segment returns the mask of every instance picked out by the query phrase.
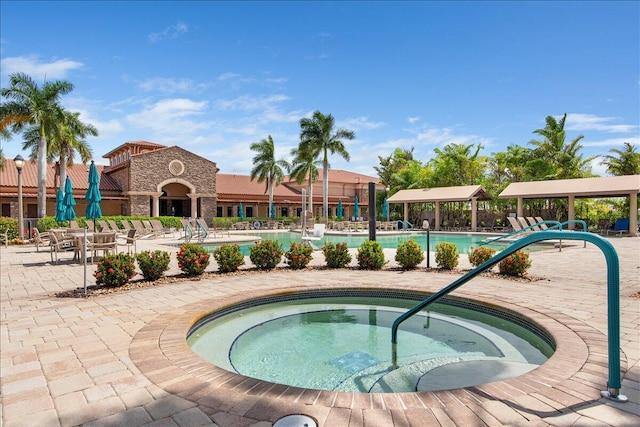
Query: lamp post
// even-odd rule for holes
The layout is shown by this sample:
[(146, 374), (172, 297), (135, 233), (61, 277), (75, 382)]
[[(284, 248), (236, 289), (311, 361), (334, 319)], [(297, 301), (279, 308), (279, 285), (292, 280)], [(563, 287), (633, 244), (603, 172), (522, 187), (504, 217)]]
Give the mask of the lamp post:
[(18, 176), (18, 228), (19, 238), (22, 239), (24, 238), (24, 227), (23, 208), (22, 185), (22, 181), (21, 177), (22, 169), (24, 165), (24, 160), (20, 154), (19, 154), (14, 158), (14, 162), (17, 170)]

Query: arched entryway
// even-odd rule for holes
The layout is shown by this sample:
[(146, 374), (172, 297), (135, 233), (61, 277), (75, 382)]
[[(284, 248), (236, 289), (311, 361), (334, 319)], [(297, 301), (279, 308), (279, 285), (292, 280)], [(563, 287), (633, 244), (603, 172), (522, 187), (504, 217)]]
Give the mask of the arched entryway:
[(191, 216), (191, 203), (187, 194), (190, 193), (190, 189), (181, 183), (170, 183), (161, 188), (162, 195), (159, 198), (159, 216), (169, 216), (186, 217)]

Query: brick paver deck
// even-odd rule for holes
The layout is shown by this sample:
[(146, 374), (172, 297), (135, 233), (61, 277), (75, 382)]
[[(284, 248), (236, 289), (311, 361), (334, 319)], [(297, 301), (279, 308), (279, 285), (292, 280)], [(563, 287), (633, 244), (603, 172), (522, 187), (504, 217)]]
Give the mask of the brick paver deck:
[[(544, 279), (536, 282), (519, 282), (481, 276), (452, 294), (514, 309), (544, 325), (558, 342), (557, 352), (544, 366), (519, 377), (471, 388), (439, 392), (367, 394), (307, 390), (262, 382), (223, 371), (192, 354), (183, 338), (195, 316), (227, 301), (294, 288), (389, 287), (436, 291), (459, 276), (421, 271), (312, 270), (299, 272), (284, 270), (261, 274), (238, 274), (163, 285), (89, 298), (55, 298), (54, 293), (83, 286), (83, 266), (65, 261), (51, 265), (48, 252), (37, 252), (33, 246), (0, 248), (0, 353), (2, 426), (127, 426), (150, 425), (177, 426), (270, 426), (282, 415), (300, 413), (314, 417), (320, 426), (481, 426), (485, 425), (622, 426), (640, 425), (640, 299), (630, 296), (640, 290), (640, 237), (610, 238), (621, 259), (621, 306), (622, 390), (630, 402), (616, 403), (599, 397), (607, 382), (607, 322), (606, 269), (603, 255), (595, 246), (578, 243), (566, 248), (533, 253), (530, 274)], [(160, 248), (175, 252), (175, 248), (163, 246), (169, 239), (141, 240), (137, 250)], [(323, 264), (322, 255), (316, 251), (314, 264)], [(465, 255), (461, 257), (461, 268), (468, 268)], [(89, 266), (88, 278), (91, 284), (94, 267)], [(392, 251), (386, 251), (387, 260), (393, 260)], [(171, 275), (178, 271), (173, 259)]]

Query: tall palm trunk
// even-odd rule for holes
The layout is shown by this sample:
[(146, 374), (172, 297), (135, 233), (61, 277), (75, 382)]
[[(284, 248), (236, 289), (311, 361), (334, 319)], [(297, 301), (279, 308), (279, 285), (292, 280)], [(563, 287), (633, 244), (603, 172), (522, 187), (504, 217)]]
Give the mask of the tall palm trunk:
[(271, 175), (269, 174), (267, 178), (269, 191), (269, 203), (268, 207), (267, 216), (269, 219), (271, 216), (271, 211), (273, 203), (273, 181)]
[(60, 189), (61, 187), (64, 191), (64, 184), (66, 180), (67, 174), (67, 159), (65, 155), (61, 154), (59, 161), (59, 171)]
[(328, 173), (329, 167), (326, 154), (325, 153), (325, 157), (323, 161), (323, 217), (328, 220)]
[(37, 202), (37, 214), (38, 218), (46, 217), (46, 185), (47, 163), (46, 157), (47, 151), (47, 143), (45, 135), (41, 135), (38, 142), (38, 154), (37, 158), (38, 162), (38, 175), (37, 179), (38, 183)]
[(309, 175), (309, 211), (315, 216), (313, 213), (313, 181), (311, 173)]

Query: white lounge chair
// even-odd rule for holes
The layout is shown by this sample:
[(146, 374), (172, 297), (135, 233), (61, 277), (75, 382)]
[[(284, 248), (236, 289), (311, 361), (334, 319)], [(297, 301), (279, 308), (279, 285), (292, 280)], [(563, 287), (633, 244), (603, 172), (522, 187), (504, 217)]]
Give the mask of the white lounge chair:
[(325, 232), (326, 226), (325, 224), (314, 224), (313, 235), (308, 235), (304, 230), (301, 239), (303, 243), (308, 243), (315, 251), (320, 249), (314, 245), (310, 242), (322, 240)]

